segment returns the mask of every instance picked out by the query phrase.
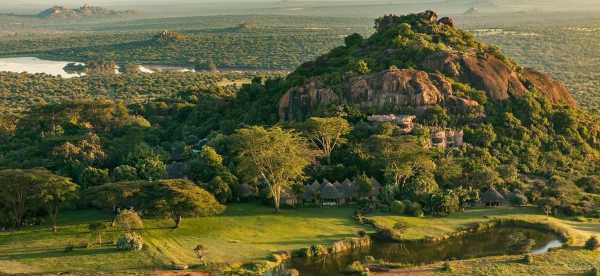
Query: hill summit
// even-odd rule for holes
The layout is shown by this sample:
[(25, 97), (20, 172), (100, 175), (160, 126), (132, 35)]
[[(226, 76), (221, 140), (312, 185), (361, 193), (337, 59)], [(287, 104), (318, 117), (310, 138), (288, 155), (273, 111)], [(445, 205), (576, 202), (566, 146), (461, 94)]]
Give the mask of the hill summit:
[(500, 103), (511, 98), (532, 94), (544, 97), (554, 104), (574, 107), (576, 103), (565, 86), (545, 74), (530, 68), (523, 68), (502, 54), (497, 47), (486, 45), (476, 40), (472, 34), (460, 30), (452, 18), (446, 17), (440, 18), (433, 10), (402, 16), (387, 15), (375, 20), (376, 33), (366, 39), (357, 33), (345, 38), (345, 44), (318, 58), (314, 61), (302, 65), (287, 78), (295, 85), (285, 93), (279, 102), (279, 115), (282, 120), (300, 120), (327, 106), (345, 104), (369, 113), (420, 113), (434, 107), (441, 107), (451, 113), (466, 113), (483, 115), (483, 107), (486, 102)]
[(61, 6), (55, 6), (45, 10), (39, 13), (36, 17), (47, 19), (75, 19), (99, 17), (113, 17), (123, 15), (132, 15), (137, 13), (130, 10), (124, 11), (120, 11), (110, 10), (105, 8), (86, 5), (75, 9), (71, 9)]

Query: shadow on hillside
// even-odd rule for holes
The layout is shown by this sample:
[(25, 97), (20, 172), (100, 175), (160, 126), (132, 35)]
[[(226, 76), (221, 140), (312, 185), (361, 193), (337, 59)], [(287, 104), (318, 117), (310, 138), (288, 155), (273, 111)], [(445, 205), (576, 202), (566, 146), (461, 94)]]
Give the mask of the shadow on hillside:
[(93, 248), (75, 249), (66, 253), (63, 247), (59, 249), (51, 249), (44, 251), (24, 250), (26, 251), (18, 252), (13, 251), (9, 254), (0, 254), (0, 260), (10, 260), (33, 259), (43, 258), (64, 257), (79, 256), (108, 254), (118, 252), (120, 251), (116, 248)]

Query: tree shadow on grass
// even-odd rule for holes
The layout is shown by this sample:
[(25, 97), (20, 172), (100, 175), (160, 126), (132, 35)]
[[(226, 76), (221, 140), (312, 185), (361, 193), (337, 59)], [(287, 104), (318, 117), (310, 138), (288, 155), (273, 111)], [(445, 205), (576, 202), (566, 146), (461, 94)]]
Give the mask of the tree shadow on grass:
[(121, 251), (116, 248), (93, 248), (75, 249), (71, 251), (65, 252), (64, 248), (60, 249), (51, 249), (43, 251), (24, 251), (16, 253), (4, 254), (0, 255), (0, 260), (13, 260), (30, 259), (47, 258), (66, 257), (81, 256), (100, 255), (116, 253)]

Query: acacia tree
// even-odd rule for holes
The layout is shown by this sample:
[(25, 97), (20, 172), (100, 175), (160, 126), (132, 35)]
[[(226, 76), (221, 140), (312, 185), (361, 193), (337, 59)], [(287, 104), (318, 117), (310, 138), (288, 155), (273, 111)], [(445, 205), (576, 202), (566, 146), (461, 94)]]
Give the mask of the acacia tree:
[(175, 224), (175, 228), (178, 228), (184, 216), (208, 216), (218, 214), (224, 211), (225, 207), (218, 202), (213, 195), (188, 180), (175, 179), (173, 180), (163, 180), (143, 183), (142, 194), (140, 199), (138, 200), (145, 209), (156, 215), (168, 217), (174, 220)]
[(0, 198), (5, 206), (10, 209), (13, 217), (15, 226), (19, 227), (23, 225), (25, 215), (27, 211), (39, 206), (46, 208), (49, 214), (53, 224), (53, 229), (56, 230), (56, 221), (60, 209), (65, 202), (75, 198), (78, 186), (72, 182), (69, 178), (58, 176), (45, 169), (29, 169), (27, 170), (15, 169), (0, 171), (0, 180), (2, 191)]
[(42, 170), (38, 176), (39, 181), (39, 192), (38, 196), (40, 201), (47, 210), (52, 222), (52, 228), (55, 233), (57, 230), (57, 219), (60, 208), (67, 202), (76, 198), (77, 198), (77, 193), (79, 186), (71, 181), (71, 179), (53, 174), (46, 170)]
[(328, 163), (331, 163), (330, 157), (331, 153), (335, 148), (338, 145), (346, 142), (346, 140), (342, 137), (349, 133), (352, 129), (348, 121), (343, 118), (339, 117), (322, 118), (316, 117), (312, 117), (306, 121), (305, 126), (306, 132), (308, 137), (316, 146), (320, 148), (323, 154), (327, 159)]
[(236, 148), (239, 173), (247, 179), (263, 180), (269, 188), (269, 192), (273, 199), (276, 212), (279, 212), (281, 194), (284, 189), (289, 187), (296, 181), (303, 177), (305, 167), (309, 165), (313, 159), (314, 155), (303, 138), (293, 131), (287, 131), (277, 127), (267, 129), (259, 126), (239, 129), (232, 137), (236, 144)]
[(0, 182), (2, 190), (0, 194), (0, 198), (7, 209), (9, 209), (13, 218), (15, 227), (21, 227), (23, 224), (25, 214), (31, 206), (30, 204), (34, 199), (35, 190), (37, 185), (37, 180), (34, 173), (32, 171), (16, 169), (0, 170)]

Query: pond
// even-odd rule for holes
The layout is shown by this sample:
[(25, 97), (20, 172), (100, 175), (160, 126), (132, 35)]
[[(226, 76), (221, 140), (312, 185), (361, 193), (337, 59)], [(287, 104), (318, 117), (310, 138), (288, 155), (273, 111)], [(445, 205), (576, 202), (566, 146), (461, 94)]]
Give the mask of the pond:
[[(375, 241), (370, 248), (357, 249), (346, 253), (323, 257), (309, 258), (294, 258), (278, 270), (284, 270), (290, 268), (297, 269), (301, 275), (329, 276), (344, 275), (341, 271), (354, 261), (362, 261), (368, 256), (394, 263), (400, 263), (408, 265), (419, 265), (448, 260), (469, 259), (489, 256), (518, 254), (529, 252), (535, 254), (544, 253), (553, 248), (562, 246), (562, 242), (554, 234), (526, 228), (514, 228), (501, 227), (460, 237), (451, 238), (447, 240), (435, 243), (403, 242), (391, 242)], [(271, 276), (284, 275), (277, 271), (274, 271)]]
[(63, 68), (68, 64), (73, 62), (65, 61), (55, 61), (45, 60), (34, 57), (17, 57), (15, 58), (0, 58), (0, 71), (3, 71), (19, 73), (25, 72), (34, 74), (35, 73), (43, 73), (56, 76), (60, 75), (63, 77), (68, 78), (80, 76), (77, 74), (70, 74), (66, 72)]
[[(64, 70), (65, 66), (70, 63), (81, 64), (81, 63), (66, 61), (56, 61), (46, 60), (34, 57), (16, 57), (14, 58), (0, 58), (0, 71), (3, 71), (19, 73), (25, 72), (34, 74), (35, 73), (43, 73), (56, 76), (60, 75), (65, 78), (70, 78), (85, 75), (83, 74), (69, 73)], [(172, 66), (150, 65), (140, 66), (140, 71), (147, 73), (151, 73), (164, 71), (193, 72), (194, 70), (189, 68)]]

